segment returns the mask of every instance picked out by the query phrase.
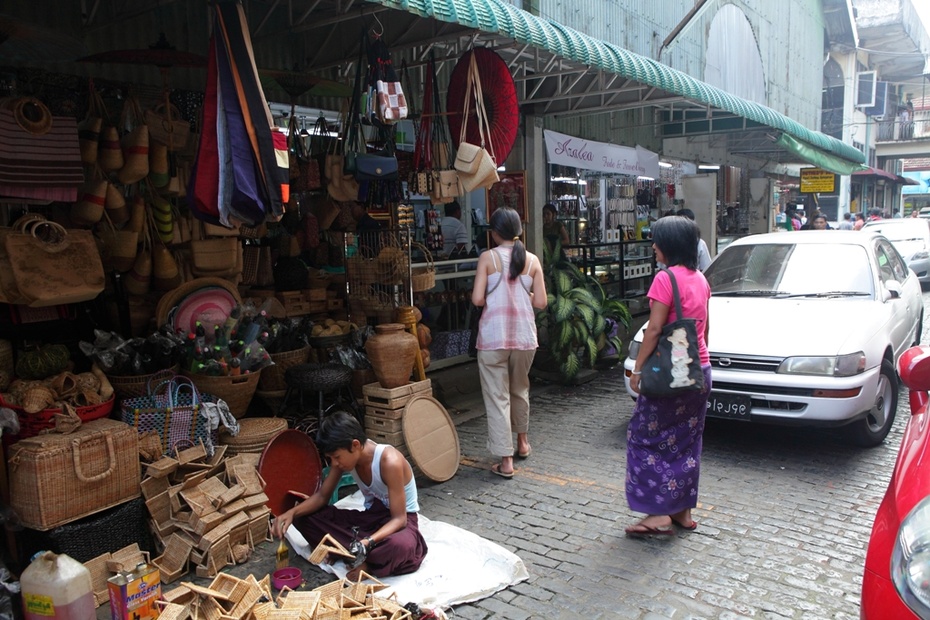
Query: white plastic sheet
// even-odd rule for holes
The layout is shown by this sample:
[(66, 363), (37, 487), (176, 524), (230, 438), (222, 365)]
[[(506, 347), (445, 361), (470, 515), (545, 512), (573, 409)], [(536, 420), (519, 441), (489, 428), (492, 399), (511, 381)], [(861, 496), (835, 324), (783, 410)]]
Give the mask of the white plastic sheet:
[[(444, 522), (430, 520), (421, 513), (419, 517), (419, 528), (428, 545), (428, 553), (418, 571), (412, 574), (380, 578), (392, 588), (378, 593), (388, 595), (395, 591), (401, 603), (413, 602), (422, 607), (447, 609), (452, 606), (482, 599), (508, 587), (528, 579), (529, 575), (523, 562), (518, 556), (495, 543), (466, 530)], [(295, 551), (304, 558), (308, 558), (312, 550), (298, 530), (292, 525), (285, 536)], [(336, 504), (341, 508), (362, 509), (361, 493), (357, 492)], [(341, 562), (323, 568), (343, 578), (347, 572), (347, 567)]]

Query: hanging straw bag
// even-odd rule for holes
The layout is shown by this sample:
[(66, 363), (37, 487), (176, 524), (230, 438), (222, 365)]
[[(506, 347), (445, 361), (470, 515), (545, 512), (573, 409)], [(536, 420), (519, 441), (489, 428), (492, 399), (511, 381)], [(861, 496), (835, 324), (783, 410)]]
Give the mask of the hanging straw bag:
[(151, 110), (147, 110), (144, 115), (145, 124), (149, 127), (150, 138), (167, 146), (169, 151), (175, 151), (182, 150), (187, 144), (190, 132), (190, 123), (182, 119), (179, 111), (174, 105), (167, 102), (167, 91), (166, 94), (166, 102), (161, 103)]
[(436, 282), (435, 278), (436, 272), (434, 261), (431, 252), (423, 245), (417, 242), (413, 242), (412, 245), (418, 248), (423, 253), (426, 263), (426, 267), (417, 267), (412, 269), (411, 280), (411, 289), (415, 292), (423, 292), (434, 288)]
[(0, 302), (10, 304), (21, 304), (26, 303), (24, 298), (19, 293), (12, 270), (10, 258), (7, 252), (5, 242), (7, 236), (14, 233), (22, 234), (31, 231), (31, 226), (46, 219), (42, 214), (31, 213), (23, 216), (16, 220), (10, 228), (0, 229)]
[(147, 177), (149, 172), (149, 128), (143, 122), (141, 109), (135, 97), (129, 95), (124, 102), (121, 125), (125, 128), (131, 127), (130, 131), (121, 140), (124, 163), (117, 175), (120, 182), (126, 185), (136, 183)]
[[(498, 181), (497, 166), (489, 131), (490, 127), (483, 101), (483, 94), (475, 55), (471, 54), (459, 143), (454, 166), (465, 192), (489, 187)], [(466, 140), (469, 112), (473, 96), (476, 109), (480, 141), (479, 145), (467, 143)]]
[(100, 135), (106, 115), (106, 109), (101, 97), (96, 91), (92, 79), (89, 81), (88, 106), (86, 117), (78, 125), (79, 145), (82, 163), (89, 166), (96, 165), (98, 158), (98, 150)]
[(145, 295), (150, 291), (151, 285), (153, 265), (150, 234), (147, 226), (143, 231), (142, 242), (132, 266), (132, 267), (124, 279), (124, 286), (129, 294), (138, 296)]
[(68, 230), (56, 223), (49, 221), (42, 221), (31, 226), (28, 232), (11, 234), (6, 237), (5, 244), (16, 286), (26, 305), (40, 307), (92, 300), (105, 288), (105, 276), (103, 266), (96, 242), (91, 232), (84, 230)]
[(79, 198), (70, 211), (71, 222), (74, 226), (85, 227), (92, 227), (102, 219), (105, 209), (106, 199), (109, 182), (101, 177), (86, 182), (82, 187), (79, 193)]
[(97, 233), (102, 242), (106, 252), (105, 261), (106, 266), (118, 272), (123, 273), (131, 270), (136, 260), (138, 245), (138, 233), (134, 231), (125, 229), (121, 230), (116, 227), (109, 216), (105, 214), (106, 225)]

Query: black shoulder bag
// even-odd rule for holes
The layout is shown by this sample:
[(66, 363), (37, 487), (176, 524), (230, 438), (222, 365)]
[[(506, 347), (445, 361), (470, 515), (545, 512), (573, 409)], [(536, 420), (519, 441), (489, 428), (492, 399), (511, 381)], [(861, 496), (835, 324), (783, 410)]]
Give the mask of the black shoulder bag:
[(691, 391), (702, 391), (704, 387), (704, 376), (700, 360), (696, 319), (683, 317), (680, 297), (675, 276), (669, 269), (661, 268), (668, 274), (672, 288), (677, 320), (664, 326), (655, 349), (649, 356), (641, 369), (640, 392), (644, 395), (651, 397), (667, 398)]

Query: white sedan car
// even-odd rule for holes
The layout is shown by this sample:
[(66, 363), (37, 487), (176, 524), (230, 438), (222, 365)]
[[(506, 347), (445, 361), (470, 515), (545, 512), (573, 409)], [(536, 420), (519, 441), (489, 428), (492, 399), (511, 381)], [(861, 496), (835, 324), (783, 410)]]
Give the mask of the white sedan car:
[[(704, 272), (713, 291), (709, 306), (710, 331), (708, 341), (712, 367), (712, 389), (706, 415), (756, 422), (829, 426), (843, 426), (853, 442), (862, 446), (880, 445), (892, 426), (897, 404), (898, 381), (894, 365), (900, 355), (920, 338), (923, 321), (923, 303), (919, 281), (886, 237), (872, 232), (825, 230), (775, 233), (744, 237), (730, 244)], [(628, 394), (635, 397), (629, 386), (630, 373), (642, 339), (642, 329), (635, 336), (624, 364)]]

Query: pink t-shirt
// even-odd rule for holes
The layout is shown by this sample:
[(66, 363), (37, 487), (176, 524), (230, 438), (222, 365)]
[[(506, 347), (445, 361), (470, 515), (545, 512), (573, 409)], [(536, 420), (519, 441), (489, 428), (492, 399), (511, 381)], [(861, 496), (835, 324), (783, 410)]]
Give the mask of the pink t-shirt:
[[(710, 363), (709, 355), (704, 336), (707, 317), (707, 307), (711, 292), (710, 287), (702, 272), (698, 271), (692, 271), (682, 266), (674, 266), (669, 269), (674, 273), (685, 318), (691, 318), (696, 319), (696, 326), (698, 335), (700, 360), (703, 366)], [(674, 322), (677, 318), (670, 279), (664, 271), (658, 271), (647, 294), (651, 305), (654, 300), (669, 306), (668, 323)]]

